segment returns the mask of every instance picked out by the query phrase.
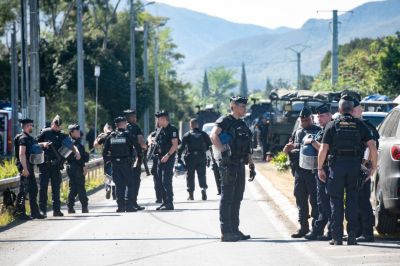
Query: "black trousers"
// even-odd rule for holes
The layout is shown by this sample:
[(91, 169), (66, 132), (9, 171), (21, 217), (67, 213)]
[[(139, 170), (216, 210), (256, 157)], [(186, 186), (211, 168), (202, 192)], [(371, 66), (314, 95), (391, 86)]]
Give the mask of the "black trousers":
[(187, 184), (187, 191), (192, 193), (195, 189), (195, 174), (197, 171), (198, 180), (200, 188), (204, 189), (208, 188), (206, 180), (206, 171), (207, 161), (206, 154), (202, 153), (197, 155), (195, 154), (189, 154), (184, 157), (187, 170), (187, 174), (186, 178)]
[[(126, 162), (112, 162), (113, 176), (113, 180), (116, 186), (116, 193), (118, 208), (122, 210), (129, 208), (133, 208), (134, 181), (133, 180), (133, 169), (130, 161)], [(127, 200), (125, 199), (127, 195)]]
[(83, 167), (78, 165), (74, 163), (74, 164), (69, 165), (67, 168), (67, 173), (69, 177), (69, 185), (68, 206), (69, 208), (73, 208), (75, 203), (75, 199), (78, 194), (79, 200), (83, 208), (88, 206), (88, 199), (85, 187), (85, 177), (83, 173)]
[(243, 196), (245, 188), (245, 167), (244, 163), (240, 163), (236, 164), (230, 164), (227, 168), (228, 173), (229, 177), (229, 181), (222, 179), (221, 192), (220, 209), (219, 213), (221, 233), (223, 234), (235, 232), (239, 232), (239, 214), (241, 203)]
[(43, 164), (39, 166), (40, 191), (39, 192), (39, 206), (41, 211), (47, 213), (48, 187), (50, 180), (52, 191), (52, 203), (53, 211), (60, 211), (61, 204), (60, 199), (60, 188), (62, 180), (60, 169), (58, 165), (47, 164)]
[(20, 174), (20, 183), (19, 192), (17, 196), (16, 207), (17, 214), (18, 213), (24, 213), (26, 212), (25, 205), (25, 200), (28, 193), (29, 198), (29, 202), (31, 211), (31, 215), (35, 215), (39, 214), (39, 209), (37, 201), (38, 188), (34, 174), (34, 170), (33, 167), (29, 167), (30, 169), (29, 168), (30, 175), (27, 177), (22, 176), (22, 174)]
[(315, 222), (318, 218), (317, 192), (317, 185), (314, 174), (311, 170), (307, 170), (297, 166), (295, 168), (295, 178), (294, 195), (296, 199), (296, 203), (299, 213), (298, 221), (302, 229), (309, 229), (308, 219), (309, 217), (309, 203), (310, 201), (311, 209), (312, 225), (314, 226)]
[(134, 166), (132, 173), (133, 171), (133, 201), (134, 205), (137, 205), (137, 200), (139, 192), (141, 181), (141, 159), (139, 159), (139, 161), (136, 166), (135, 168)]
[(161, 201), (163, 200), (163, 188), (162, 181), (158, 174), (158, 158), (156, 155), (153, 159), (153, 164), (151, 170), (152, 176), (153, 174), (154, 188), (156, 196), (156, 200), (160, 202)]

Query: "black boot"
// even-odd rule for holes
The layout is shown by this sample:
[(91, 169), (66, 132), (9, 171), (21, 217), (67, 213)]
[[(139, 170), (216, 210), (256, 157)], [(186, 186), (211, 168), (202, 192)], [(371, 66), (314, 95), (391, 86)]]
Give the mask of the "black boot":
[(243, 239), (241, 237), (238, 233), (226, 233), (221, 236), (221, 242), (236, 242)]
[(89, 213), (88, 206), (82, 206), (82, 213)]
[(241, 238), (241, 240), (247, 240), (251, 238), (251, 236), (250, 235), (246, 235), (240, 231), (237, 232), (237, 233)]
[(298, 231), (290, 236), (293, 238), (300, 238), (304, 237), (308, 232), (309, 234), (309, 229), (307, 228), (301, 228), (297, 230)]
[(329, 244), (332, 245), (343, 245), (343, 241), (340, 239), (333, 239), (329, 241)]
[(77, 212), (75, 210), (74, 207), (68, 207), (68, 212), (69, 214), (73, 214)]
[(189, 191), (189, 193), (188, 191), (189, 195), (187, 199), (188, 200), (194, 200), (193, 192)]
[(201, 191), (202, 196), (202, 200), (204, 201), (208, 199), (207, 198), (206, 189), (203, 188)]
[(374, 242), (375, 238), (374, 240), (374, 235), (371, 235), (363, 234), (355, 240), (358, 242)]
[(53, 216), (56, 217), (62, 217), (65, 215), (59, 210), (55, 210), (57, 211), (53, 211)]
[(357, 245), (357, 242), (356, 237), (354, 233), (349, 233), (348, 236), (347, 241), (347, 245)]

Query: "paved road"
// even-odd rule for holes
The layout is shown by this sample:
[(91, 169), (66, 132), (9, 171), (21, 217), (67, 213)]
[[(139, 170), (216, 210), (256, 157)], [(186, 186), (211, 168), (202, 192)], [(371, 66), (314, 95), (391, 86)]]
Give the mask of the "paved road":
[[(383, 265), (400, 265), (400, 241), (389, 241), (351, 247), (344, 246), (338, 247), (329, 246), (327, 242), (308, 242), (304, 240), (293, 240), (289, 236), (295, 227), (274, 204), (258, 183), (248, 183), (241, 213), (242, 231), (252, 235), (253, 240), (234, 243), (219, 243), (218, 198), (211, 173), (208, 172), (210, 189), (208, 202), (199, 200), (191, 202), (186, 201), (185, 181), (182, 177), (174, 178), (175, 198), (176, 211), (166, 212), (155, 212), (154, 196), (152, 179), (147, 177), (143, 180), (140, 195), (141, 203), (146, 206), (146, 210), (138, 213), (115, 214), (116, 202), (105, 199), (103, 189), (90, 197), (90, 213), (70, 215), (60, 218), (51, 217), (43, 221), (31, 221), (9, 229), (0, 233), (0, 265), (125, 265), (129, 264), (142, 265), (320, 265), (356, 265), (360, 264)], [(195, 199), (200, 199), (200, 192), (196, 190)]]

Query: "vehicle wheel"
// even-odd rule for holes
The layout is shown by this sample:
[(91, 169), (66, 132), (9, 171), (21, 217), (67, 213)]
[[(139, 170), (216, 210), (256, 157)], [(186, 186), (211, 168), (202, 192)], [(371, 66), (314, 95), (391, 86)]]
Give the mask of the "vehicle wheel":
[(377, 192), (378, 193), (376, 198), (377, 202), (376, 201), (375, 218), (375, 222), (376, 230), (377, 230), (379, 234), (388, 234), (396, 232), (397, 226), (397, 216), (394, 215), (388, 212), (384, 207), (383, 200), (383, 196), (378, 183)]

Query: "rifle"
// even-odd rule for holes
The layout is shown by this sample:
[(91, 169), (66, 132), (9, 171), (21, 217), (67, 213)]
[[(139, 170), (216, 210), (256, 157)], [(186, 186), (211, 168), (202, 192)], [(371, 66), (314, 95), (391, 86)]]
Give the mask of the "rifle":
[(158, 138), (162, 130), (160, 127), (159, 129), (157, 129), (154, 139), (154, 141), (150, 146), (150, 148), (147, 154), (147, 161), (150, 160), (152, 160), (155, 152), (159, 150), (160, 146), (158, 142)]
[(210, 151), (212, 162), (212, 169), (214, 174), (215, 180), (217, 187), (218, 191), (218, 195), (222, 194), (221, 193), (221, 177), (219, 169), (219, 167), (213, 153), (212, 147), (210, 147)]
[(148, 166), (148, 162), (147, 155), (148, 149), (147, 149), (143, 151), (143, 156), (142, 158), (144, 159), (142, 159), (145, 170), (147, 176), (150, 176), (151, 174), (151, 173)]

